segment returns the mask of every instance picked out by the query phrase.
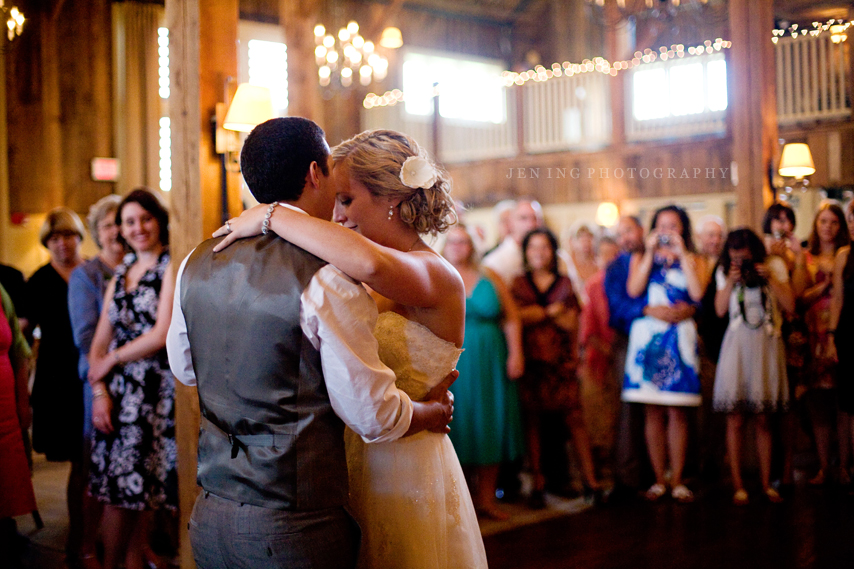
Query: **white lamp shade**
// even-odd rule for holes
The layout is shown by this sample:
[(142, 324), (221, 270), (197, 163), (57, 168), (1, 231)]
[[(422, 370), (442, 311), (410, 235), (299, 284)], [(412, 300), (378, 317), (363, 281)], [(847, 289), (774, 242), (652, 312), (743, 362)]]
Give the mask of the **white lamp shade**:
[(275, 117), (273, 110), (270, 90), (265, 87), (245, 83), (239, 85), (236, 93), (229, 107), (222, 128), (243, 132), (250, 132), (255, 126)]
[(804, 143), (790, 143), (784, 145), (779, 170), (779, 175), (786, 177), (802, 178), (814, 174), (816, 170), (814, 164), (808, 145)]
[(383, 47), (391, 49), (400, 48), (403, 44), (402, 34), (399, 28), (393, 27), (388, 27), (383, 30), (379, 44)]

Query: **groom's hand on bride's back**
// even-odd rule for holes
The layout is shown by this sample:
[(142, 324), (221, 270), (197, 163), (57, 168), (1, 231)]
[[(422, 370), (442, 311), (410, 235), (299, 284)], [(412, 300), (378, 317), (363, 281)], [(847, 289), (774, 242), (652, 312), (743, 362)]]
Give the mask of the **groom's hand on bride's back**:
[(453, 370), (441, 383), (437, 385), (429, 392), (424, 400), (419, 402), (413, 400), (413, 415), (410, 427), (405, 436), (409, 436), (424, 430), (444, 434), (451, 432), (448, 424), (453, 420), (453, 408), (454, 396), (448, 389), (458, 377), (460, 372)]

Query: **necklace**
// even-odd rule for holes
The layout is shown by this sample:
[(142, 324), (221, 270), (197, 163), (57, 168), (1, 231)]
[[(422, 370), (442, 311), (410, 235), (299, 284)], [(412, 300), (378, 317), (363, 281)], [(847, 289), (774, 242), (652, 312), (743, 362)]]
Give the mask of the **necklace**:
[(418, 244), (421, 239), (420, 235), (419, 234), (416, 238), (416, 239), (409, 248), (408, 250), (407, 248), (407, 252), (411, 252), (416, 245), (417, 244)]

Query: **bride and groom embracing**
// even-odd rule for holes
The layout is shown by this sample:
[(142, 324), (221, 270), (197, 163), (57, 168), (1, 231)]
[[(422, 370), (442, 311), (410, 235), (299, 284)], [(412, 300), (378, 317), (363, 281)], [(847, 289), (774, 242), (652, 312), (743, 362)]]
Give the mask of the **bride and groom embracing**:
[(449, 180), (407, 135), (391, 131), (366, 131), (330, 150), (319, 127), (309, 120), (289, 116), (262, 123), (248, 136), (241, 156), (242, 175), (260, 204), (224, 226), (188, 256), (178, 272), (172, 323), (167, 341), (170, 364), (178, 380), (198, 387), (202, 424), (199, 437), (198, 480), (203, 490), (194, 507), (189, 534), (199, 568), (376, 568), (430, 569), (487, 567), (476, 516), (458, 460), (446, 433), (454, 406), (448, 390), (464, 333), (465, 289), (456, 271), (421, 240), (421, 235), (443, 231), (455, 220)]

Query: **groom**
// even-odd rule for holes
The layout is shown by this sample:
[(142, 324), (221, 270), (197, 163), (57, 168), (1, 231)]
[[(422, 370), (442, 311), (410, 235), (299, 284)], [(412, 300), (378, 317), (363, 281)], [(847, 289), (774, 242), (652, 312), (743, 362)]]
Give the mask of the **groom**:
[[(202, 423), (199, 438), (198, 481), (204, 491), (196, 501), (190, 524), (190, 539), (199, 569), (242, 567), (265, 568), (295, 567), (342, 568), (355, 566), (360, 530), (345, 509), (348, 491), (343, 434), (345, 423), (370, 443), (387, 442), (426, 429), (444, 433), (453, 408), (444, 383), (436, 398), (418, 403), (396, 388), (394, 373), (380, 362), (373, 331), (378, 309), (362, 285), (305, 251), (271, 234), (238, 241), (220, 253), (212, 253), (216, 239), (204, 241), (185, 259), (178, 273), (172, 321), (167, 340), (169, 361), (176, 378), (187, 385), (198, 385)], [(276, 118), (257, 126), (247, 139), (240, 159), (243, 175), (254, 196), (262, 203), (275, 203), (330, 220), (335, 199), (331, 176), (330, 151), (320, 127), (305, 118)]]

